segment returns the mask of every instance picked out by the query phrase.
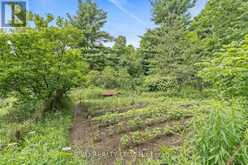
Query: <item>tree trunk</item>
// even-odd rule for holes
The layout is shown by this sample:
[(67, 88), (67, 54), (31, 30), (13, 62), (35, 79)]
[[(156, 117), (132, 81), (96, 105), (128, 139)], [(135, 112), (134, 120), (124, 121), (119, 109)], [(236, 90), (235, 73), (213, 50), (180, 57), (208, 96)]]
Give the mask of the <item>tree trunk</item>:
[(45, 106), (44, 113), (51, 112), (59, 111), (63, 109), (63, 99), (66, 92), (64, 89), (59, 89), (57, 90), (56, 90), (55, 94), (48, 98), (45, 104)]

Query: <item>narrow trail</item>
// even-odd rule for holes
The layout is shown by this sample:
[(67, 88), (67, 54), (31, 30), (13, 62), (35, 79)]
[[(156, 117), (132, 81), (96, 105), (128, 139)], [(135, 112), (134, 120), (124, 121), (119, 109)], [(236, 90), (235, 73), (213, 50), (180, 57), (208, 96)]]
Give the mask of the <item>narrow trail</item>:
[(113, 146), (109, 148), (108, 148), (103, 145), (97, 145), (98, 142), (102, 140), (103, 137), (99, 137), (99, 133), (97, 129), (96, 125), (93, 124), (89, 118), (88, 120), (88, 114), (87, 107), (84, 106), (79, 104), (75, 106), (74, 111), (74, 117), (73, 126), (70, 131), (70, 140), (73, 147), (80, 156), (85, 156), (86, 154), (86, 158), (89, 164), (94, 165), (110, 165), (114, 164), (115, 159), (115, 155), (107, 155), (105, 154), (109, 154)]
[(92, 135), (89, 135), (93, 133), (90, 120), (88, 120), (87, 113), (87, 108), (79, 104), (75, 106), (74, 111), (74, 115), (73, 126), (70, 131), (70, 140), (73, 146), (79, 147), (79, 145), (84, 145), (91, 142), (91, 139), (86, 138), (88, 137), (92, 137)]

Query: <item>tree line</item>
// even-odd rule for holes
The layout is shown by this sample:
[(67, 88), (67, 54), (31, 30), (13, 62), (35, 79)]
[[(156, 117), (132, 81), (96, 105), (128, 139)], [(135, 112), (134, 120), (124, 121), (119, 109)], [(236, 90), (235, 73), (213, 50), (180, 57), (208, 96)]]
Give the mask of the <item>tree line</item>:
[[(244, 0), (209, 0), (206, 6), (198, 16), (193, 18), (188, 11), (195, 6), (196, 0), (152, 0), (152, 19), (157, 27), (150, 29), (141, 37), (140, 48), (135, 48), (127, 43), (125, 36), (114, 37), (102, 30), (107, 20), (107, 13), (103, 10), (92, 0), (79, 0), (76, 15), (67, 14), (67, 18), (55, 17), (49, 13), (45, 18), (29, 12), (29, 21), (33, 22), (33, 26), (15, 29), (10, 32), (0, 31), (0, 96), (4, 97), (14, 95), (22, 103), (26, 102), (34, 104), (41, 101), (46, 111), (58, 110), (62, 103), (62, 98), (73, 88), (79, 87), (98, 86), (104, 88), (122, 88), (130, 90), (159, 91), (180, 90), (187, 86), (201, 90), (206, 87), (214, 87), (228, 96), (246, 96), (247, 80), (246, 72), (247, 68), (246, 60), (248, 24), (247, 15), (248, 3)], [(105, 42), (114, 42), (113, 47), (106, 47)]]

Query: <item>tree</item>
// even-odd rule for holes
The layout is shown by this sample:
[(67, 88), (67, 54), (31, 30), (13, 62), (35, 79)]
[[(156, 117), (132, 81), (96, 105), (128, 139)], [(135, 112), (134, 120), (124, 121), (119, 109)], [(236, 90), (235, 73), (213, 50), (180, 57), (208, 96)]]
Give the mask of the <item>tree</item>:
[(191, 30), (194, 31), (199, 39), (197, 46), (199, 48), (195, 52), (195, 56), (198, 56), (198, 60), (202, 60), (211, 58), (215, 53), (219, 51), (224, 44), (229, 44), (234, 41), (241, 41), (248, 32), (247, 25), (248, 27), (248, 20), (247, 22), (248, 14), (247, 12), (248, 8), (248, 2), (245, 0), (209, 0), (205, 8), (198, 17), (195, 18), (192, 23)]
[(127, 53), (126, 59), (127, 63), (126, 61), (127, 67), (126, 65), (128, 73), (134, 78), (136, 78), (140, 77), (144, 75), (143, 73), (142, 66), (142, 57), (139, 52), (134, 46), (130, 45), (128, 45), (126, 49)]
[[(84, 83), (84, 76), (87, 71), (87, 65), (83, 61), (81, 56), (80, 49), (76, 48), (80, 37), (83, 35), (79, 30), (69, 25), (65, 25), (64, 27), (55, 27), (57, 26), (50, 27), (45, 22), (49, 22), (53, 20), (50, 17), (44, 18), (35, 15), (34, 20), (37, 28), (27, 28), (14, 31), (11, 33), (0, 33), (0, 40), (1, 43), (0, 48), (0, 95), (5, 96), (9, 94), (14, 93), (16, 97), (25, 101), (31, 101), (42, 100), (45, 104), (45, 111), (60, 109), (62, 99), (70, 89)], [(42, 26), (46, 24), (48, 27)]]
[(154, 57), (156, 46), (157, 46), (159, 42), (157, 37), (154, 37), (158, 35), (156, 33), (158, 29), (149, 29), (141, 38), (139, 53), (141, 54), (142, 58), (142, 59), (141, 63), (144, 75), (149, 75), (151, 73), (152, 67), (151, 61)]
[[(192, 66), (190, 62), (191, 57), (187, 50), (191, 47), (187, 37), (188, 30), (188, 26), (190, 22), (190, 18), (188, 10), (195, 5), (195, 0), (152, 0), (153, 10), (153, 21), (159, 26), (155, 29), (148, 31), (143, 38), (142, 43), (143, 50), (145, 54), (144, 58), (143, 63), (146, 68), (146, 74), (168, 80), (168, 82), (176, 83), (180, 86), (185, 82), (192, 77)], [(152, 44), (152, 50), (148, 47)]]
[(107, 13), (101, 9), (98, 8), (96, 3), (94, 1), (90, 0), (78, 0), (78, 9), (76, 15), (74, 16), (67, 14), (69, 21), (73, 26), (83, 31), (84, 35), (81, 40), (81, 46), (83, 46), (87, 48), (94, 48), (97, 46), (102, 45), (100, 44), (108, 39), (109, 39), (109, 35), (105, 32), (101, 30), (107, 20)]
[(114, 49), (124, 49), (126, 46), (127, 42), (126, 41), (126, 37), (124, 36), (118, 36), (115, 40), (115, 42), (113, 46)]
[(136, 49), (131, 45), (127, 45), (126, 38), (125, 36), (118, 36), (115, 40), (115, 42), (112, 48), (112, 53), (110, 57), (111, 64), (110, 65), (115, 68), (120, 70), (121, 69), (126, 69), (130, 75), (131, 75), (134, 77), (138, 77), (141, 73), (141, 59), (138, 54)]
[(105, 65), (106, 61), (105, 62), (106, 57), (104, 52), (109, 51), (104, 47), (103, 43), (109, 41), (113, 40), (112, 39), (109, 34), (103, 31), (102, 32), (102, 28), (106, 22), (107, 17), (107, 13), (101, 9), (98, 8), (96, 3), (92, 0), (78, 0), (78, 8), (77, 12), (75, 16), (72, 16), (68, 14), (69, 23), (73, 25), (75, 27), (81, 30), (83, 34), (81, 38), (78, 46), (83, 48), (82, 53), (84, 57), (89, 64), (91, 69), (99, 70), (103, 70), (103, 65)]
[(126, 37), (124, 36), (118, 36), (115, 40), (115, 42), (112, 48), (112, 61), (114, 66), (118, 68), (121, 67), (123, 67), (127, 65), (127, 61), (126, 57), (128, 56), (126, 41)]
[(222, 50), (215, 54), (213, 59), (208, 62), (203, 62), (202, 65), (205, 68), (200, 72), (200, 76), (205, 80), (212, 83), (216, 87), (225, 95), (223, 96), (232, 97), (244, 97), (247, 99), (248, 95), (247, 90), (248, 92), (248, 79), (247, 75), (248, 71), (248, 67), (247, 63), (248, 57), (248, 35), (243, 42), (233, 42), (231, 45), (225, 46)]
[(160, 25), (163, 24), (169, 27), (176, 23), (179, 19), (180, 20), (184, 22), (188, 22), (190, 17), (189, 11), (188, 10), (193, 7), (194, 7), (196, 0), (154, 0), (152, 1), (153, 9), (153, 20), (155, 23)]

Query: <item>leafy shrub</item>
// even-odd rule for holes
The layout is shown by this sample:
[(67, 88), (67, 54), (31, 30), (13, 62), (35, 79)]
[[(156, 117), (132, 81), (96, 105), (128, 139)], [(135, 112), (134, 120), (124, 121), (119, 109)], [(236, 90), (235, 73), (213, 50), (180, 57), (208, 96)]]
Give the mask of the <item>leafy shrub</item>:
[(161, 77), (157, 75), (158, 76), (148, 76), (145, 81), (145, 88), (149, 91), (153, 91), (151, 92), (158, 91), (164, 91), (168, 92), (169, 90), (173, 90), (177, 89), (177, 83), (174, 79), (166, 77)]
[[(68, 25), (63, 27), (50, 27), (26, 28), (21, 31), (16, 30), (11, 33), (0, 33), (0, 96), (5, 96), (14, 93), (17, 98), (28, 102), (33, 101), (41, 100), (46, 103), (45, 108), (47, 111), (51, 110), (58, 109), (61, 104), (61, 100), (72, 87), (76, 87), (80, 84), (85, 81), (84, 76), (87, 71), (87, 65), (82, 58), (80, 49), (74, 48), (78, 44), (79, 36), (83, 35), (79, 30)], [(37, 16), (35, 18), (41, 23), (44, 19)], [(46, 21), (51, 20), (48, 17)]]
[(101, 82), (103, 86), (103, 87), (108, 88), (115, 88), (121, 86), (121, 84), (119, 84), (118, 77), (119, 79), (119, 74), (115, 69), (110, 67), (106, 67), (101, 73), (102, 77), (101, 75)]
[(131, 81), (130, 83), (131, 78), (126, 69), (121, 69), (117, 70), (111, 67), (106, 67), (102, 72), (96, 71), (91, 71), (88, 76), (88, 82), (89, 84), (93, 84), (96, 86), (104, 88), (112, 88), (110, 89), (117, 88), (128, 88), (132, 86)]
[(222, 92), (223, 95), (227, 97), (248, 97), (248, 75), (247, 77), (248, 69), (247, 61), (248, 59), (248, 36), (246, 36), (244, 42), (238, 43), (233, 43), (227, 46), (225, 46), (223, 50), (216, 54), (214, 58), (209, 62), (205, 62), (201, 64), (205, 67), (200, 73), (200, 75), (204, 80), (209, 81)]

